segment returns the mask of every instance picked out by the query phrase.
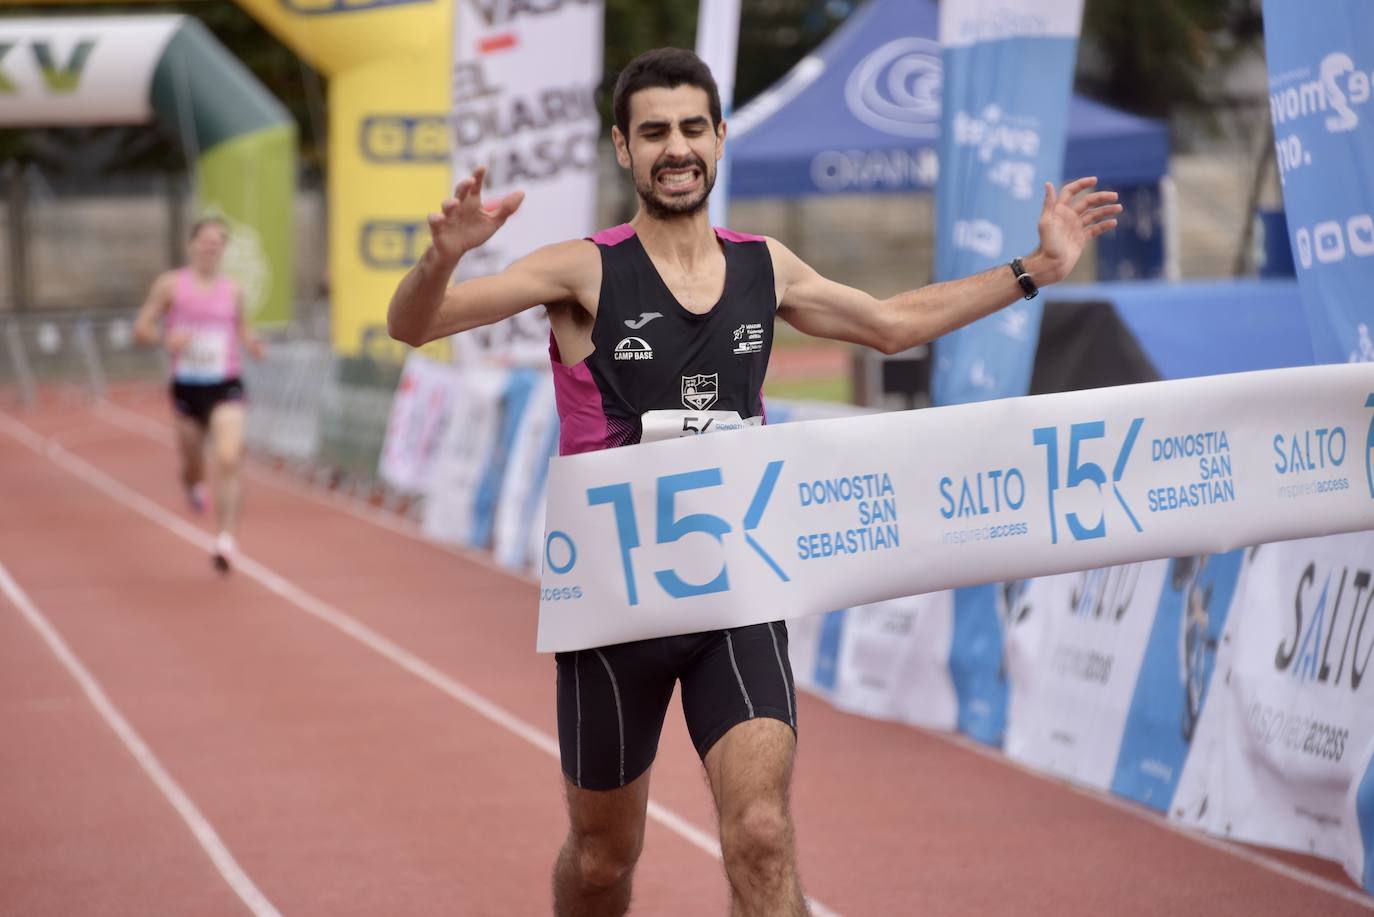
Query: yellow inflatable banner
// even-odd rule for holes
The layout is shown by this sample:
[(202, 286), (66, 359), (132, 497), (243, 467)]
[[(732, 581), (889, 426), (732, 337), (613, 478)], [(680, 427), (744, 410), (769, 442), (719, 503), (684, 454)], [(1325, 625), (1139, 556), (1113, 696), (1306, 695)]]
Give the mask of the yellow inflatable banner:
[(237, 0), (240, 5), (328, 79), (328, 173), (329, 252), (333, 347), (340, 354), (402, 359), (406, 348), (386, 336), (385, 310), (398, 281), (429, 242), (424, 218), (449, 191), (450, 175), (446, 120), (450, 107), (452, 0)]

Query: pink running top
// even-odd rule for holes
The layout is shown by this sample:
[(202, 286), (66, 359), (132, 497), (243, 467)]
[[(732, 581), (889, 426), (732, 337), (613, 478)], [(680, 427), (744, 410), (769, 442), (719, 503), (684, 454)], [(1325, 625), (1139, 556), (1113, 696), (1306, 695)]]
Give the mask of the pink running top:
[(190, 333), (190, 343), (173, 359), (172, 372), (177, 381), (198, 384), (214, 384), (237, 378), (240, 372), (239, 312), (231, 280), (220, 276), (208, 290), (198, 285), (191, 269), (183, 268), (177, 272), (172, 303), (167, 315), (167, 332), (185, 331)]

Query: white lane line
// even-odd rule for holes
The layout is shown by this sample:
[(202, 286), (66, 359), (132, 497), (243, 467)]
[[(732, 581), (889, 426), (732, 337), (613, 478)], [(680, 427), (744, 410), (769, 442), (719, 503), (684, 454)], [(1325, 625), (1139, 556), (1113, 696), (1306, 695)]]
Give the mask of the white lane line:
[(1370, 910), (1374, 910), (1374, 898), (1330, 880), (1221, 838), (1217, 838), (1172, 822), (1154, 811), (1092, 788), (1076, 784), (1060, 776), (1035, 770), (967, 736), (921, 728), (921, 732), (942, 740), (994, 762), (1072, 791), (1184, 838), (1278, 874), (1305, 885), (1331, 894)]
[[(430, 665), (359, 621), (309, 593), (262, 564), (240, 554), (235, 569), (307, 613), (345, 633), (470, 709), (558, 760), (559, 756), (557, 740)], [(21, 423), (0, 411), (0, 430), (46, 456), (49, 460), (117, 501), (208, 553), (213, 545), (213, 538), (50, 440), (46, 440)], [(648, 816), (717, 860), (723, 857), (717, 840), (674, 812), (650, 800)], [(809, 899), (815, 917), (840, 917), (837, 913), (813, 899)]]
[[(440, 552), (452, 555), (525, 584), (538, 585), (538, 578), (523, 571), (501, 565), (486, 552), (432, 540), (385, 510), (366, 506), (354, 499), (339, 493), (322, 493), (300, 482), (289, 473), (246, 463), (244, 467), (246, 473), (255, 480), (323, 506), (337, 510)], [(97, 401), (90, 408), (101, 419), (113, 425), (148, 438), (170, 448), (175, 445), (172, 427), (110, 401)]]
[(277, 910), (240, 866), (212, 826), (182, 789), (168, 773), (144, 741), (109, 699), (98, 682), (82, 664), (47, 618), (38, 609), (2, 563), (0, 563), (0, 589), (40, 635), (52, 652), (76, 681), (101, 717), (113, 731), (146, 774), (183, 820), (225, 881), (256, 917), (281, 917)]

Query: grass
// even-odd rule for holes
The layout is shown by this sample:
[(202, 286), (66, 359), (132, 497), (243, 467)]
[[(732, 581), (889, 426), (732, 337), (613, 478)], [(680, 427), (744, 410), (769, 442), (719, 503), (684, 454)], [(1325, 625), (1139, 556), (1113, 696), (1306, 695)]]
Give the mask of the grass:
[(804, 379), (781, 380), (776, 382), (766, 382), (764, 386), (764, 398), (773, 398), (828, 402), (851, 403), (852, 393), (851, 379), (846, 375), (839, 376)]

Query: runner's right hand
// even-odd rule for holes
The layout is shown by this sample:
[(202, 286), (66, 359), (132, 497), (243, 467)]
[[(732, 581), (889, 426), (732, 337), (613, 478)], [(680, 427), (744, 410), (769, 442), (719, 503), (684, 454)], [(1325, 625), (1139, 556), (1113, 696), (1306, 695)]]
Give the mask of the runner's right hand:
[(525, 195), (519, 191), (506, 195), (497, 205), (484, 207), (481, 200), (481, 190), (486, 174), (486, 167), (477, 167), (471, 176), (460, 181), (456, 187), (454, 196), (443, 202), (441, 214), (428, 214), (428, 222), (435, 251), (446, 260), (455, 261), (468, 251), (485, 243), (519, 207)]
[(189, 345), (191, 338), (190, 332), (183, 330), (176, 330), (168, 333), (165, 338), (164, 345), (168, 352), (173, 356), (179, 356), (184, 349)]

